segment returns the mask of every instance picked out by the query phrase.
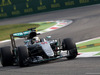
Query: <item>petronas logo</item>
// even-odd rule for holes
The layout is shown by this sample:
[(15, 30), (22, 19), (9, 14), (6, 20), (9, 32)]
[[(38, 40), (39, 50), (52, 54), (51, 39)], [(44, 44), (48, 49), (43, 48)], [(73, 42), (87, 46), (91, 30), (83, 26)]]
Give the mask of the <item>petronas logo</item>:
[(12, 4), (10, 0), (1, 0), (0, 4), (1, 2), (0, 6), (4, 6), (11, 5)]

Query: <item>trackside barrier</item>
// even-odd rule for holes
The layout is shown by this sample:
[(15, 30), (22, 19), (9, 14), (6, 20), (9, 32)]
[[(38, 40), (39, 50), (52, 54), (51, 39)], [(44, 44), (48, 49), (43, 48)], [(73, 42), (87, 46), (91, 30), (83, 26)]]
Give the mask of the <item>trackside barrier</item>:
[(100, 46), (100, 43), (94, 43), (96, 44), (92, 44), (83, 46), (77, 47), (78, 49), (82, 49), (94, 47)]
[(0, 19), (5, 18), (19, 16), (23, 15), (32, 14), (43, 12), (55, 10), (61, 9), (65, 9), (70, 8), (83, 6), (95, 4), (99, 4), (100, 2), (100, 0), (0, 0)]

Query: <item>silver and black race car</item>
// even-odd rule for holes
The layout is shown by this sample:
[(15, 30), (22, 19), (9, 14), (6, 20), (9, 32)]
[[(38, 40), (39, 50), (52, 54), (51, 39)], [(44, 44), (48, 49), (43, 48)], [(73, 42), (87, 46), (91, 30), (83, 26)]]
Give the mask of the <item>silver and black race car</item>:
[[(0, 48), (1, 50), (0, 49), (1, 53), (1, 62), (2, 66), (20, 65), (18, 66), (23, 67), (30, 65), (28, 64), (32, 64), (42, 62), (53, 60), (65, 57), (65, 58), (70, 59), (72, 59), (76, 58), (77, 54), (78, 54), (76, 44), (75, 46), (75, 42), (74, 44), (71, 38), (69, 38), (63, 39), (62, 43), (59, 38), (58, 41), (56, 38), (56, 40), (51, 38), (51, 36), (48, 36), (45, 38), (38, 39), (40, 38), (36, 36), (41, 34), (39, 33), (37, 33), (35, 28), (31, 28), (29, 29), (27, 31), (16, 33), (10, 35), (11, 39), (11, 41), (12, 47), (9, 46)], [(15, 37), (24, 38), (25, 38), (24, 43), (24, 45), (22, 46), (18, 46), (17, 48), (15, 41), (14, 37), (15, 39)]]

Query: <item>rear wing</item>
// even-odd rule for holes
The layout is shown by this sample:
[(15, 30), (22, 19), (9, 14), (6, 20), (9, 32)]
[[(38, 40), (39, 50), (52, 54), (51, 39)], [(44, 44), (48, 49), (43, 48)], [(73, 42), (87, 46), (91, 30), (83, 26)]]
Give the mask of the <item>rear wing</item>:
[(27, 36), (32, 32), (36, 32), (36, 28), (31, 28), (27, 30), (27, 31), (15, 33), (11, 34), (13, 37), (17, 37), (22, 38)]
[(36, 28), (31, 28), (27, 30), (27, 31), (15, 33), (11, 34), (10, 37), (13, 50), (16, 48), (16, 45), (14, 37), (24, 38), (30, 36), (28, 35), (32, 36), (30, 35), (32, 32), (35, 33), (35, 35), (32, 34), (34, 37), (36, 34)]
[(23, 31), (25, 32), (21, 32), (12, 34), (12, 36), (17, 37), (21, 37), (19, 38), (27, 36), (33, 31)]

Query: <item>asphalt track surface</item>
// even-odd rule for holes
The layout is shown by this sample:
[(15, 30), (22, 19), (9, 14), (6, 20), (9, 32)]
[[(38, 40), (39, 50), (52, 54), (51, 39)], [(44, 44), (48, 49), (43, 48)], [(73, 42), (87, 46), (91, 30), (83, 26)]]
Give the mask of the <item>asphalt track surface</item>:
[[(60, 38), (62, 39), (68, 37), (72, 38), (75, 42), (77, 42), (93, 38), (98, 37), (100, 37), (100, 5), (91, 5), (93, 6), (88, 6), (76, 8), (60, 10), (56, 11), (49, 12), (36, 14), (37, 15), (32, 15), (24, 16), (16, 18), (6, 19), (0, 21), (0, 23), (1, 25), (10, 24), (24, 23), (40, 21), (55, 20), (63, 20), (72, 19), (74, 22), (70, 25), (66, 27), (56, 30), (55, 31), (46, 33), (42, 35), (40, 35), (41, 38), (47, 36), (47, 35), (51, 35), (54, 38)], [(90, 58), (77, 58), (74, 60), (59, 59), (59, 60), (48, 62), (50, 63), (44, 63), (35, 65), (31, 65), (30, 67), (19, 68), (21, 67), (16, 66), (2, 67), (0, 64), (0, 75), (100, 75), (100, 57), (92, 57)], [(10, 45), (9, 41), (8, 43), (6, 43), (0, 44), (0, 47), (8, 45)], [(23, 40), (19, 40), (18, 42), (17, 40), (18, 45), (22, 44), (21, 41)]]

